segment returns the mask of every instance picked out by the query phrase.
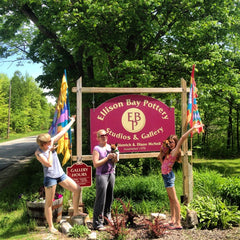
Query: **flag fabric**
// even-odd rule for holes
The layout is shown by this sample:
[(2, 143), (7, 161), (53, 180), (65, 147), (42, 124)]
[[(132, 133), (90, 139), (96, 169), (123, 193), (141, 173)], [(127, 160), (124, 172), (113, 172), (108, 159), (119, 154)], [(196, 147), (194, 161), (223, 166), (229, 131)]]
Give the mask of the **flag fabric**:
[[(190, 89), (188, 102), (187, 115), (187, 122), (190, 128), (196, 124), (196, 123), (201, 124), (203, 124), (202, 123), (198, 109), (197, 100), (198, 95), (197, 94), (197, 90), (196, 83), (194, 77), (194, 75), (195, 65), (193, 65), (191, 77), (190, 84)], [(203, 128), (199, 128), (198, 130), (197, 128), (198, 133), (203, 132)], [(191, 138), (193, 135), (194, 134), (191, 134)]]
[[(69, 116), (70, 118), (70, 108), (69, 101), (68, 86), (67, 81), (66, 72), (65, 70), (62, 80), (61, 87), (55, 111), (53, 121), (48, 133), (52, 136), (54, 136), (62, 130), (70, 121)], [(70, 158), (71, 156), (71, 150), (72, 142), (71, 131), (71, 127), (58, 142), (57, 154), (61, 153), (64, 157), (62, 162), (62, 166), (65, 165)]]

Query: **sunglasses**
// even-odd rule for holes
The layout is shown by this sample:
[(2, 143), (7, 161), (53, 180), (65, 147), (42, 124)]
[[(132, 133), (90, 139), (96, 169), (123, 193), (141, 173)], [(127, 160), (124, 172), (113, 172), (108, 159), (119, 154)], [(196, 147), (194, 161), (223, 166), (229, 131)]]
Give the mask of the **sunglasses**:
[(105, 134), (100, 135), (100, 137), (105, 137), (109, 135), (107, 133)]

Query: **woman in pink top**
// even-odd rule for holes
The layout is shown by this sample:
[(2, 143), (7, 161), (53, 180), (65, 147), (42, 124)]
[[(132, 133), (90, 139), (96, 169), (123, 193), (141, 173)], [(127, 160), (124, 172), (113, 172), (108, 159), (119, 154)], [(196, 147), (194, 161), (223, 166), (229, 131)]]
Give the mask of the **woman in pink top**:
[(169, 229), (173, 229), (180, 230), (182, 229), (180, 218), (180, 204), (177, 197), (174, 185), (175, 180), (175, 176), (172, 170), (173, 166), (176, 161), (180, 162), (181, 152), (181, 146), (182, 144), (187, 138), (190, 133), (195, 133), (197, 128), (202, 128), (204, 125), (195, 124), (192, 128), (187, 131), (178, 141), (178, 139), (176, 135), (172, 135), (168, 137), (168, 150), (162, 151), (160, 153), (158, 159), (161, 163), (162, 164), (161, 169), (162, 175), (164, 182), (165, 187), (168, 195), (170, 204), (171, 220)]

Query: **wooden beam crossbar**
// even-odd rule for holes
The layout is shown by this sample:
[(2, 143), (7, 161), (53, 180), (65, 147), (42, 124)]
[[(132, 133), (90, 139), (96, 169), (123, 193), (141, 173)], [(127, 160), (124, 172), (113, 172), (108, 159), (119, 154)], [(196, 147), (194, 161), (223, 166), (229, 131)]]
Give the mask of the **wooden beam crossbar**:
[[(81, 92), (84, 93), (181, 93), (184, 91), (183, 88), (114, 88), (108, 87), (110, 88), (96, 87), (81, 87)], [(77, 87), (73, 87), (72, 90), (72, 92), (77, 92), (78, 90), (78, 88)], [(190, 90), (188, 87), (187, 92), (191, 91)]]
[[(158, 156), (159, 152), (149, 152), (145, 153), (121, 153), (119, 156), (119, 158), (124, 160), (125, 159), (143, 158), (156, 158)], [(92, 159), (92, 155), (82, 155), (81, 158), (82, 156), (81, 160), (84, 161), (91, 161)], [(72, 160), (75, 161), (77, 161), (77, 156), (72, 156)], [(188, 156), (191, 156), (193, 152), (189, 151), (187, 153)], [(183, 150), (181, 153), (182, 158), (184, 155)]]

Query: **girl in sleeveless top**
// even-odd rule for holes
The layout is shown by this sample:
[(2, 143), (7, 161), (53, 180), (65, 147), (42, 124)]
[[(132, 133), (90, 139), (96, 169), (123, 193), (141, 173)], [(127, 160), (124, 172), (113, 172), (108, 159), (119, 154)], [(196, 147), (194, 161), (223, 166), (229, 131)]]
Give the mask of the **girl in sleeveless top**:
[(58, 147), (53, 144), (58, 141), (65, 134), (75, 121), (75, 116), (73, 116), (67, 126), (66, 126), (55, 136), (51, 138), (51, 137), (48, 133), (44, 134), (40, 134), (37, 138), (37, 142), (39, 146), (35, 153), (37, 160), (42, 164), (44, 173), (45, 200), (45, 210), (44, 210), (46, 218), (49, 228), (49, 232), (56, 234), (59, 232), (54, 228), (52, 220), (52, 204), (55, 194), (57, 184), (70, 191), (73, 192), (73, 205), (74, 211), (73, 215), (76, 216), (82, 214), (78, 210), (79, 199), (81, 190), (74, 180), (67, 176), (64, 172), (62, 168), (57, 154), (55, 150)]
[(164, 182), (165, 187), (167, 192), (170, 204), (171, 221), (169, 223), (169, 229), (181, 230), (182, 229), (180, 215), (180, 205), (177, 197), (176, 192), (174, 185), (175, 180), (175, 176), (172, 170), (173, 166), (176, 161), (180, 162), (181, 154), (181, 145), (183, 144), (184, 140), (186, 140), (190, 133), (195, 133), (198, 128), (202, 128), (204, 125), (195, 124), (192, 128), (187, 131), (178, 141), (178, 139), (176, 135), (170, 135), (167, 140), (168, 140), (168, 149), (165, 149), (165, 151), (161, 151), (158, 157), (158, 159), (161, 163), (162, 164), (161, 169), (162, 175)]

